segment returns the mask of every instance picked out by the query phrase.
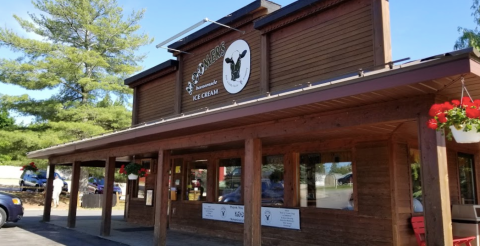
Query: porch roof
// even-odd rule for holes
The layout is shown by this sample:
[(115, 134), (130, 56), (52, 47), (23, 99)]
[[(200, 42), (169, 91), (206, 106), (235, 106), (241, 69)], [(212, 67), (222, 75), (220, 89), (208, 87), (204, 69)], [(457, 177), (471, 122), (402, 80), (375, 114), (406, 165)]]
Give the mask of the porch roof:
[(227, 105), (220, 105), (214, 108), (203, 108), (193, 112), (188, 112), (114, 132), (58, 145), (27, 153), (28, 158), (45, 158), (126, 145), (133, 142), (137, 143), (177, 137), (204, 132), (258, 123), (309, 114), (365, 105), (428, 94), (434, 94), (447, 100), (459, 97), (460, 89), (460, 77), (464, 77), (471, 96), (476, 98), (480, 97), (480, 65), (478, 64), (479, 52), (471, 48), (463, 50), (426, 58), (388, 68), (372, 71), (366, 71), (362, 78), (355, 74), (340, 78), (320, 81), (283, 91), (235, 102)]

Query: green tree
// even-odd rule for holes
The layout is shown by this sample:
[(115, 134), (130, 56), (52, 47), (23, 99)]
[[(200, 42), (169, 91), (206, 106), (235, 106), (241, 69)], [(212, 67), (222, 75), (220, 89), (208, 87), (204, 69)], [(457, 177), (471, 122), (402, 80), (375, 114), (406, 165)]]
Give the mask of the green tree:
[[(123, 16), (123, 9), (117, 5), (116, 0), (36, 0), (31, 2), (42, 14), (29, 14), (29, 20), (13, 16), (24, 30), (35, 34), (41, 38), (33, 39), (22, 37), (7, 27), (0, 29), (0, 47), (9, 48), (20, 56), (15, 59), (0, 59), (0, 82), (17, 85), (28, 90), (40, 90), (51, 89), (54, 93), (49, 99), (37, 100), (26, 95), (16, 96), (0, 95), (2, 109), (13, 111), (22, 116), (31, 116), (35, 119), (32, 124), (8, 132), (0, 127), (0, 164), (24, 162), (26, 152), (65, 142), (127, 127), (131, 124), (131, 113), (127, 106), (128, 99), (131, 98), (131, 90), (122, 84), (125, 78), (140, 69), (137, 63), (143, 60), (144, 56), (136, 54), (139, 48), (154, 41), (146, 35), (138, 32), (140, 27), (138, 23), (143, 18), (144, 10), (134, 11), (128, 16)], [(112, 101), (113, 94), (116, 99)]]
[(5, 108), (1, 107), (0, 108), (0, 129), (9, 129), (13, 127), (15, 122), (13, 118), (11, 117), (10, 117), (9, 113)]
[(474, 30), (466, 28), (461, 27), (457, 28), (461, 35), (457, 40), (454, 46), (456, 50), (465, 48), (469, 47), (473, 47), (477, 49), (480, 49), (480, 33), (478, 30), (478, 26), (480, 26), (480, 5), (479, 0), (473, 0), (473, 3), (471, 7), (472, 11), (472, 16), (474, 17), (474, 21), (477, 27)]

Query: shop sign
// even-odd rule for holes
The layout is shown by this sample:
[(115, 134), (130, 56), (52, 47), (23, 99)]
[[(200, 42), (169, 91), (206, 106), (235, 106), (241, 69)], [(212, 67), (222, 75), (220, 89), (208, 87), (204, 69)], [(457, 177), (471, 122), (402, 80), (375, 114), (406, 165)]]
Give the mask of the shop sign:
[[(295, 229), (300, 230), (300, 224), (299, 209), (293, 209), (270, 207), (261, 207), (261, 225), (282, 228), (291, 229)], [(223, 221), (240, 223), (244, 223), (244, 205), (213, 204), (209, 203), (202, 203), (202, 218), (206, 219)]]
[[(193, 95), (194, 91), (208, 87), (217, 84), (216, 79), (212, 82), (199, 86), (197, 86), (200, 80), (201, 76), (205, 74), (209, 67), (214, 64), (217, 60), (224, 56), (226, 48), (224, 42), (214, 48), (208, 53), (203, 61), (198, 64), (196, 71), (192, 73), (191, 80), (187, 84), (186, 91), (191, 95)], [(216, 93), (209, 93), (212, 95), (218, 94), (218, 89)], [(198, 96), (196, 100), (195, 94), (194, 101), (199, 99)], [(204, 97), (199, 97), (202, 98)]]
[(231, 94), (235, 94), (241, 91), (246, 85), (248, 81), (250, 73), (250, 50), (249, 46), (247, 42), (243, 40), (236, 40), (229, 46), (225, 53), (225, 57), (223, 65), (223, 81), (225, 89)]

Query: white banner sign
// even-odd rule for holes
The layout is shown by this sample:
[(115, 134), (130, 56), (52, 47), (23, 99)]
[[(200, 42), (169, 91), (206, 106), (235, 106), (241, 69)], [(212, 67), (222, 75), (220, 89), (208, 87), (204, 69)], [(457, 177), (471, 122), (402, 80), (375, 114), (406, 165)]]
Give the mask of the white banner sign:
[[(261, 225), (275, 227), (300, 230), (300, 223), (299, 210), (297, 209), (278, 208), (272, 207), (261, 207)], [(205, 219), (225, 221), (229, 222), (244, 223), (244, 205), (213, 204), (207, 203), (202, 203), (202, 218)]]

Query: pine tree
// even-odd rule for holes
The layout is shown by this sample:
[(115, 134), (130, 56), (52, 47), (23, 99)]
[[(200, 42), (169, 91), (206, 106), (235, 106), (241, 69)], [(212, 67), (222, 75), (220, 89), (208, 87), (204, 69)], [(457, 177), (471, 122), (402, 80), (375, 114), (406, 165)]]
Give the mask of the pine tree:
[[(127, 108), (131, 90), (123, 84), (123, 80), (140, 69), (137, 63), (142, 61), (145, 56), (136, 54), (139, 48), (154, 41), (147, 35), (139, 32), (139, 22), (143, 17), (144, 9), (124, 17), (122, 8), (118, 6), (116, 0), (34, 0), (33, 4), (42, 14), (30, 14), (29, 20), (13, 15), (23, 29), (37, 35), (40, 39), (23, 38), (8, 27), (0, 28), (0, 47), (9, 48), (20, 56), (15, 59), (0, 59), (0, 82), (17, 85), (28, 90), (41, 90), (49, 89), (55, 93), (49, 99), (37, 100), (26, 95), (14, 96), (0, 94), (0, 101), (3, 107), (22, 116), (34, 116), (34, 123), (14, 132), (3, 132), (0, 128), (0, 160), (19, 161), (24, 160), (26, 152), (64, 142), (87, 137), (129, 126), (131, 122), (131, 112)], [(13, 146), (2, 138), (14, 137), (17, 144)]]

